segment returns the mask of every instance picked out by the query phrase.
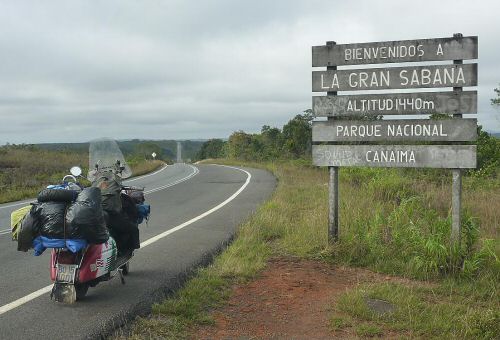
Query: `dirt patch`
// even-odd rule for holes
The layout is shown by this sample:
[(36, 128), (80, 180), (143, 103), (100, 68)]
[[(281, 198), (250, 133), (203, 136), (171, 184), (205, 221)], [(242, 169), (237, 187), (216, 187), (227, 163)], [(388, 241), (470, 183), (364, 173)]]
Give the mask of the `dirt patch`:
[(257, 279), (249, 283), (234, 286), (228, 303), (212, 313), (215, 322), (215, 326), (204, 326), (193, 331), (193, 339), (268, 339), (272, 338), (315, 339), (324, 339), (336, 337), (344, 338), (354, 336), (354, 334), (334, 332), (328, 325), (332, 307), (341, 294), (361, 283), (370, 282), (393, 281), (409, 283), (407, 280), (378, 274), (367, 270), (344, 267), (336, 267), (320, 262), (287, 258), (278, 258), (270, 261), (268, 266)]

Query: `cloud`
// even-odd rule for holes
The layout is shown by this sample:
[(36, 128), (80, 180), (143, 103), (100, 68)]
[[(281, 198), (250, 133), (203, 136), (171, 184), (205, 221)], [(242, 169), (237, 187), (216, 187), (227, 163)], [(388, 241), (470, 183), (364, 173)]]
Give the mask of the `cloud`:
[(455, 32), (479, 36), (479, 120), (488, 130), (500, 130), (499, 114), (488, 102), (500, 80), (498, 40), (500, 4), (496, 1), (471, 2), (461, 1), (426, 1), (422, 2), (380, 1), (343, 2), (337, 1), (205, 1), (196, 3), (183, 1), (58, 1), (44, 2), (18, 1), (14, 2), (0, 1), (0, 51), (0, 116), (4, 123), (0, 127), (0, 144), (7, 142), (22, 143), (68, 141), (84, 141), (105, 135), (116, 138), (197, 138), (226, 137), (235, 130), (258, 131), (263, 124), (280, 126), (296, 114), (311, 106), (311, 46), (334, 40), (341, 43), (451, 36)]

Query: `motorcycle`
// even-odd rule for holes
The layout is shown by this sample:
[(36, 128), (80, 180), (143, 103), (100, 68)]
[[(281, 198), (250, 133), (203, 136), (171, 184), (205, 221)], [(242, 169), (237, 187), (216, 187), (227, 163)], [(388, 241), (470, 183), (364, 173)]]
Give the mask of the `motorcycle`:
[[(118, 275), (122, 284), (125, 284), (125, 277), (129, 272), (129, 262), (135, 253), (133, 248), (126, 251), (120, 251), (117, 245), (117, 236), (110, 232), (110, 237), (106, 242), (98, 244), (89, 244), (81, 250), (74, 252), (67, 247), (51, 249), (50, 278), (54, 282), (50, 297), (59, 302), (72, 303), (83, 298), (90, 287), (94, 287), (101, 282), (110, 280)], [(115, 178), (120, 185), (120, 196), (135, 199), (142, 197), (142, 203), (144, 203), (144, 188), (140, 188), (121, 185), (121, 180), (130, 177), (132, 173), (123, 156), (116, 142), (109, 140), (101, 140), (90, 143), (89, 162), (89, 173), (87, 177), (94, 185), (101, 178)], [(73, 167), (70, 171), (71, 175), (64, 176), (63, 182), (75, 186), (81, 186), (77, 179), (83, 175), (80, 167)], [(141, 222), (135, 221), (136, 227)], [(137, 243), (138, 241), (138, 228), (137, 230)], [(105, 187), (102, 192), (104, 197)]]

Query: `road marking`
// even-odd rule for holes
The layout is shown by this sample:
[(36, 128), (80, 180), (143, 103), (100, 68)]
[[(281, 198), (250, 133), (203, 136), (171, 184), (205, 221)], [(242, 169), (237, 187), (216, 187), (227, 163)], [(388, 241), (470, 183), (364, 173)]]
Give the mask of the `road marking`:
[[(145, 178), (146, 177), (152, 176), (157, 174), (168, 168), (168, 165), (165, 165), (160, 169), (150, 174), (145, 175), (130, 179), (125, 180), (124, 183), (126, 183), (134, 181)], [(29, 204), (30, 202), (34, 200), (35, 199), (30, 199), (32, 200), (26, 200), (21, 202), (3, 206), (0, 206), (0, 209), (8, 208), (16, 206)]]
[(25, 201), (18, 203), (13, 204), (4, 206), (1, 206), (0, 209), (8, 208), (16, 206), (29, 204), (32, 200), (28, 200), (26, 201)]
[(164, 165), (162, 168), (150, 174), (143, 175), (138, 177), (135, 177), (131, 179), (129, 179), (123, 182), (130, 182), (147, 177), (152, 176), (164, 170), (168, 167), (168, 165)]
[(144, 194), (148, 194), (162, 190), (163, 190), (170, 187), (185, 181), (193, 177), (199, 173), (199, 172), (198, 168), (191, 165), (189, 165), (193, 170), (193, 172), (189, 175), (174, 182), (166, 185), (155, 188), (145, 192)]
[(181, 229), (203, 218), (218, 210), (234, 199), (247, 187), (250, 182), (251, 178), (251, 174), (245, 170), (238, 168), (229, 166), (219, 165), (217, 166), (227, 167), (241, 171), (247, 174), (247, 178), (244, 184), (232, 195), (227, 199), (215, 207), (209, 210), (202, 214), (195, 217), (190, 220), (151, 238), (141, 243), (141, 249), (167, 236), (172, 233)]
[(49, 285), (23, 297), (3, 306), (0, 307), (0, 315), (20, 306), (42, 295), (51, 291), (53, 285)]
[[(158, 241), (175, 232), (209, 215), (218, 210), (236, 198), (249, 184), (252, 177), (250, 173), (245, 170), (235, 167), (223, 165), (215, 165), (218, 166), (230, 168), (238, 170), (247, 174), (247, 178), (244, 184), (232, 195), (220, 204), (205, 212), (177, 226), (151, 238), (141, 243), (141, 248), (143, 248)], [(25, 296), (5, 305), (0, 306), (0, 315), (1, 315), (43, 295), (51, 291), (53, 285), (51, 284)], [(197, 167), (192, 167), (197, 170)]]

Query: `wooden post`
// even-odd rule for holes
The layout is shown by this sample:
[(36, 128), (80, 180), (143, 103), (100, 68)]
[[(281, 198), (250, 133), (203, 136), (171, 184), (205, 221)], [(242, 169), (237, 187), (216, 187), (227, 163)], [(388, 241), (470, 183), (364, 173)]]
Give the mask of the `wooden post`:
[[(462, 185), (462, 173), (461, 169), (452, 169), (452, 221), (451, 240), (452, 244), (458, 246), (460, 245), (461, 231), (461, 207)], [(453, 119), (461, 119), (463, 114), (457, 113), (453, 115)], [(454, 87), (453, 90), (456, 93), (462, 92), (463, 88), (461, 87)], [(460, 33), (456, 33), (452, 36), (455, 38), (461, 38), (464, 36)], [(463, 64), (463, 60), (454, 60), (454, 64)]]
[[(329, 209), (328, 232), (328, 239), (329, 243), (333, 243), (337, 241), (339, 236), (339, 167), (335, 166), (331, 166), (329, 169)], [(326, 44), (328, 47), (332, 47), (336, 45), (336, 41), (327, 41)], [(328, 96), (337, 96), (337, 91), (326, 92)], [(327, 66), (327, 70), (336, 70), (338, 66)], [(328, 117), (328, 120), (334, 120), (336, 117)]]

